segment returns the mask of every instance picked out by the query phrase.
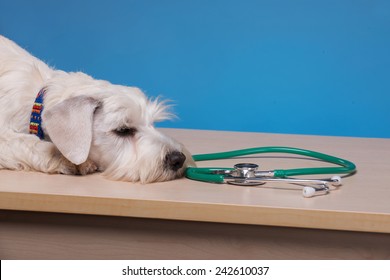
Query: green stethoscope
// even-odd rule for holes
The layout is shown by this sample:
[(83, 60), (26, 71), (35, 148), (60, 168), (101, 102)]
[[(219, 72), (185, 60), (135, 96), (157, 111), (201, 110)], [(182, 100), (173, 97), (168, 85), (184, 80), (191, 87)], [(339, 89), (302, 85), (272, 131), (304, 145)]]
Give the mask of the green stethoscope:
[(225, 183), (243, 186), (255, 186), (264, 184), (267, 182), (284, 182), (303, 185), (303, 197), (311, 197), (329, 193), (331, 185), (336, 187), (341, 185), (341, 180), (340, 176), (334, 176), (328, 179), (307, 179), (293, 178), (289, 176), (332, 174), (353, 174), (356, 170), (356, 165), (350, 161), (344, 159), (310, 150), (288, 147), (270, 146), (272, 147), (261, 147), (217, 153), (193, 155), (194, 161), (203, 161), (223, 159), (256, 154), (269, 153), (284, 153), (300, 155), (339, 165), (338, 167), (299, 168), (297, 169), (280, 169), (265, 171), (257, 170), (258, 165), (251, 163), (240, 163), (235, 165), (234, 168), (208, 168), (188, 167), (186, 170), (186, 177), (190, 179), (207, 182), (216, 183)]

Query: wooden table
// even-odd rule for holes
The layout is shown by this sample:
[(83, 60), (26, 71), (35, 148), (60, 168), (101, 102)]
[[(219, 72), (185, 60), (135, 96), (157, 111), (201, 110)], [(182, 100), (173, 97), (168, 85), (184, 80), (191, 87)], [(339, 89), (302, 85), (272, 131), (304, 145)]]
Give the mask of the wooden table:
[[(358, 171), (355, 175), (343, 178), (343, 186), (327, 195), (311, 198), (302, 197), (300, 188), (282, 184), (270, 184), (266, 187), (245, 187), (197, 182), (183, 178), (175, 181), (145, 185), (110, 181), (98, 174), (83, 177), (0, 170), (0, 259), (32, 258), (77, 259), (83, 258), (94, 259), (168, 259), (172, 258), (185, 259), (245, 258), (250, 259), (290, 259), (299, 258), (342, 259), (369, 258), (390, 259), (390, 139), (378, 139), (228, 132), (169, 129), (160, 129), (183, 143), (193, 154), (224, 151), (259, 146), (290, 146), (319, 151), (348, 159), (356, 163)], [(321, 162), (291, 155), (265, 154), (250, 158), (222, 160), (211, 162), (199, 162), (198, 166), (231, 166), (238, 162), (247, 161), (259, 164), (262, 169), (327, 166)]]

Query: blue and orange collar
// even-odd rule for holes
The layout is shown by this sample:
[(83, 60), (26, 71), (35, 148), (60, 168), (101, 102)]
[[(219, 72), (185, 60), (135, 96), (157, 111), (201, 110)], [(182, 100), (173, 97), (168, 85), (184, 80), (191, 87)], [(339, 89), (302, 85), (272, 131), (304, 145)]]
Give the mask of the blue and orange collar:
[(31, 115), (29, 128), (30, 134), (34, 134), (38, 136), (40, 139), (44, 139), (44, 133), (42, 127), (42, 113), (44, 108), (43, 103), (44, 98), (45, 94), (45, 90), (44, 88), (39, 91), (39, 92), (36, 98), (33, 106)]

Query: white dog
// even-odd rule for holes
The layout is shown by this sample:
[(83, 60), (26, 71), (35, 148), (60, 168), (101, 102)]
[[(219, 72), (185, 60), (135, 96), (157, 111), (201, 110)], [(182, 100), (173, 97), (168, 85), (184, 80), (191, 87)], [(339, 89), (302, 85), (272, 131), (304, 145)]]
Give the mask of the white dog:
[(170, 180), (182, 176), (186, 167), (194, 164), (191, 156), (181, 144), (154, 129), (153, 122), (170, 118), (166, 104), (157, 100), (148, 100), (138, 88), (113, 85), (106, 81), (96, 80), (83, 73), (68, 73), (51, 68), (8, 39), (0, 36), (0, 158), (0, 169), (25, 170), (34, 170), (49, 173), (78, 174), (82, 175), (100, 171), (110, 179), (145, 183)]

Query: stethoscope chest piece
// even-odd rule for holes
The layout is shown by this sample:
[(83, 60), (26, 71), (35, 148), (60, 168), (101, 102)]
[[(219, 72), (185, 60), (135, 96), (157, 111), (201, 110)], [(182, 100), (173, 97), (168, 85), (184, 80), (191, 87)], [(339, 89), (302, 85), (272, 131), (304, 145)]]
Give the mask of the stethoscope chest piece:
[(227, 183), (229, 184), (243, 186), (256, 186), (265, 184), (265, 182), (257, 181), (250, 180), (250, 178), (255, 178), (256, 176), (256, 170), (257, 172), (259, 166), (257, 164), (249, 163), (237, 163), (239, 164), (234, 165), (234, 170), (231, 171), (226, 180)]

